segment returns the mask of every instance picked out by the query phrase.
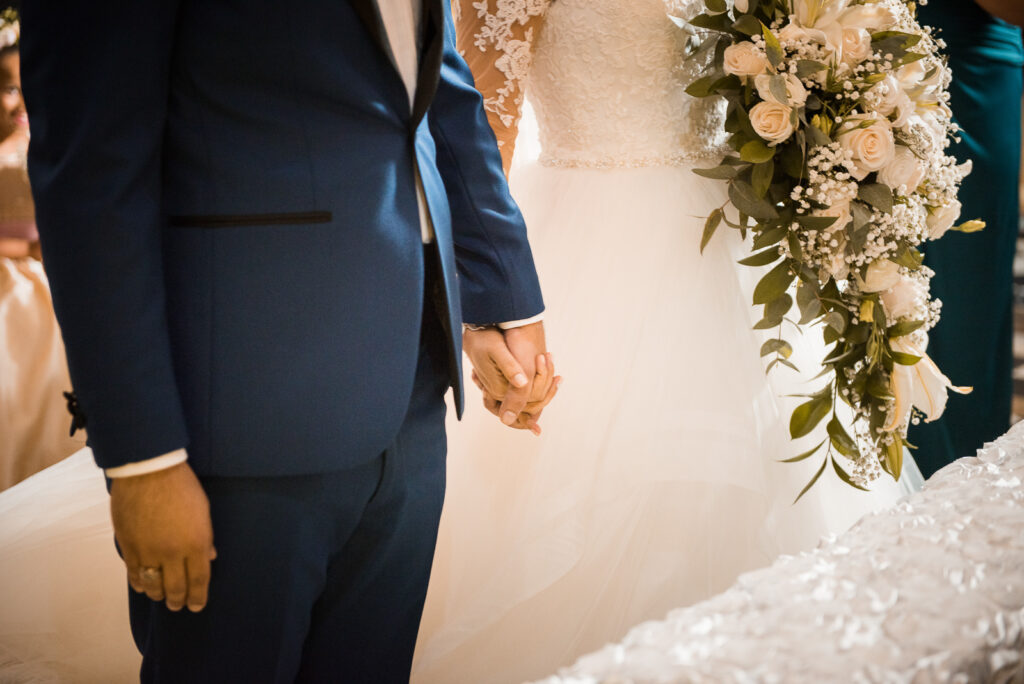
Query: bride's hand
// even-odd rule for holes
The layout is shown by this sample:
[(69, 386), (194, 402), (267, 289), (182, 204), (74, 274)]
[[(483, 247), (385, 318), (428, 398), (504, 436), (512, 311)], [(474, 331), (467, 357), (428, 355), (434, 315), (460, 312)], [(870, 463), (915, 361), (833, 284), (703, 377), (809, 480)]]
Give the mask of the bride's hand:
[[(555, 375), (554, 359), (550, 353), (538, 355), (536, 360), (537, 374), (534, 380), (533, 390), (527, 404), (510, 427), (518, 429), (529, 430), (538, 436), (542, 433), (538, 422), (544, 409), (555, 397), (562, 381), (562, 377)], [(473, 381), (481, 391), (483, 395), (483, 403), (486, 409), (497, 416), (501, 406), (501, 401), (488, 392), (475, 369), (471, 376)]]

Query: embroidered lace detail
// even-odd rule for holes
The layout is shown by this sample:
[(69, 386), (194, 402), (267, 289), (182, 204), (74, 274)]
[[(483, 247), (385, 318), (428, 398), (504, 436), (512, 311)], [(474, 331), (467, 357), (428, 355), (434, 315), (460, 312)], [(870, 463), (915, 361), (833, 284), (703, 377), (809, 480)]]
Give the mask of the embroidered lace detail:
[(711, 159), (720, 159), (729, 148), (724, 145), (719, 147), (685, 154), (670, 156), (642, 157), (631, 158), (627, 157), (615, 157), (576, 159), (561, 157), (557, 157), (547, 153), (542, 153), (539, 160), (543, 166), (565, 168), (582, 168), (603, 169), (684, 166)]
[(550, 7), (536, 38), (527, 94), (537, 113), (545, 165), (604, 168), (688, 163), (715, 155), (725, 142), (723, 101), (696, 99), (685, 93), (685, 87), (699, 76), (703, 65), (683, 59), (699, 38), (680, 28), (669, 16), (684, 19), (694, 16), (702, 7), (700, 0), (556, 0)]
[[(532, 18), (542, 16), (547, 10), (551, 0), (477, 0), (470, 5), (477, 11), (478, 29), (474, 36), (474, 45), (482, 54), (494, 49), (502, 54), (493, 63), (505, 78), (503, 84), (496, 88), (493, 95), (485, 96), (484, 105), (486, 110), (497, 115), (504, 126), (512, 127), (518, 117), (524, 98), (524, 84), (530, 71), (531, 59), (531, 47), (534, 37), (533, 27), (526, 26)], [(516, 26), (524, 28), (522, 38), (517, 38)]]

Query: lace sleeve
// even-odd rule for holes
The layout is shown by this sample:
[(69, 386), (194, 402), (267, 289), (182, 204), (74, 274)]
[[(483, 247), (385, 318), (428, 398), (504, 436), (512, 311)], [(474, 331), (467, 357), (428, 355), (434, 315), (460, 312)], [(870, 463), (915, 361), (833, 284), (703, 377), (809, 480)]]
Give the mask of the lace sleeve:
[(458, 47), (474, 75), (475, 82), (483, 97), (488, 120), (497, 138), (506, 175), (511, 163), (532, 55), (532, 43), (543, 22), (546, 11), (552, 0), (452, 0)]

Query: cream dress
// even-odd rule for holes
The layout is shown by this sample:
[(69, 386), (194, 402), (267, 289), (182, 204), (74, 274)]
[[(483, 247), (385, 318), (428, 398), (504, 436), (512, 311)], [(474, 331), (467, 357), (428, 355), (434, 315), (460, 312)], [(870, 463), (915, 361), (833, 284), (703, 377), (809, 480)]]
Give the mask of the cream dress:
[(725, 140), (723, 104), (690, 98), (683, 90), (699, 68), (682, 66), (689, 35), (670, 17), (692, 16), (700, 2), (647, 0), (461, 0), (458, 16), (460, 45), (478, 80), (500, 141), (513, 144), (523, 89), (536, 112), (541, 154), (531, 162), (521, 141), (511, 176), (513, 193), (525, 214), (545, 296), (547, 340), (565, 384), (543, 417), (541, 438), (507, 429), (473, 401), (461, 426), (451, 421), (447, 499), (413, 674), (414, 684), (500, 684), (540, 678), (621, 636), (633, 625), (721, 592), (745, 571), (766, 565), (779, 554), (811, 548), (822, 534), (843, 530), (869, 511), (889, 505), (901, 495), (897, 482), (878, 481), (872, 493), (856, 492), (828, 473), (798, 506), (790, 505), (821, 460), (794, 465), (775, 462), (804, 450), (787, 437), (788, 416), (794, 404), (779, 397), (820, 387), (814, 362), (823, 349), (819, 330), (796, 336), (801, 377), (784, 368), (767, 378), (758, 353), (764, 338), (750, 327), (759, 314), (750, 303), (757, 272), (734, 263), (744, 249), (737, 231), (723, 231), (699, 254), (703, 218), (726, 201), (725, 185), (692, 174), (693, 166), (713, 166)]

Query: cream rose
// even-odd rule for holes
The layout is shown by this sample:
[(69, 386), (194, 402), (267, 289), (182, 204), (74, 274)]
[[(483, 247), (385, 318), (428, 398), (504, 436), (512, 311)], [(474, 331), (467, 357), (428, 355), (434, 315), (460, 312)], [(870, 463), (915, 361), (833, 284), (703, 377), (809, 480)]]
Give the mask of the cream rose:
[(913, 192), (925, 177), (925, 170), (924, 166), (914, 153), (907, 147), (902, 145), (896, 145), (892, 160), (878, 172), (878, 181), (888, 186), (894, 191), (898, 190), (901, 186), (905, 188), (907, 193)]
[(763, 50), (748, 41), (744, 41), (728, 46), (724, 52), (724, 69), (727, 74), (737, 75), (744, 79), (764, 73), (769, 70), (770, 64)]
[(899, 265), (886, 259), (871, 262), (862, 280), (858, 277), (858, 283), (862, 291), (868, 293), (879, 292), (890, 289), (897, 284), (902, 276), (899, 271)]
[(750, 110), (749, 115), (751, 125), (756, 133), (771, 145), (776, 145), (788, 139), (795, 132), (791, 117), (792, 108), (775, 102), (760, 102)]
[(929, 228), (929, 238), (933, 240), (941, 238), (955, 223), (959, 218), (963, 207), (959, 201), (954, 199), (948, 205), (931, 210), (927, 218), (927, 224)]
[(870, 32), (876, 32), (888, 29), (895, 25), (897, 19), (888, 8), (880, 4), (862, 4), (846, 9), (838, 18), (839, 23), (846, 27), (856, 27), (864, 29)]
[(887, 320), (891, 322), (903, 319), (911, 319), (918, 316), (923, 302), (927, 295), (925, 286), (921, 280), (905, 276), (901, 276), (897, 283), (887, 290), (883, 291), (880, 296), (887, 316)]
[(889, 122), (884, 119), (875, 119), (872, 124), (864, 128), (857, 128), (858, 124), (864, 121), (872, 120), (870, 116), (863, 115), (844, 119), (843, 126), (847, 130), (838, 137), (841, 147), (852, 155), (852, 159), (848, 162), (851, 174), (856, 180), (863, 180), (869, 173), (880, 170), (892, 160), (895, 150), (895, 143)]
[(852, 27), (848, 28), (844, 27), (842, 33), (842, 46), (841, 50), (842, 58), (842, 62), (850, 66), (856, 66), (872, 55), (870, 34), (865, 29)]
[(765, 74), (759, 75), (754, 78), (754, 83), (759, 95), (763, 100), (798, 108), (803, 106), (807, 99), (807, 91), (805, 87), (796, 76), (788, 73), (781, 75), (785, 83), (785, 88), (788, 98), (788, 102), (779, 102), (770, 88), (772, 76)]

